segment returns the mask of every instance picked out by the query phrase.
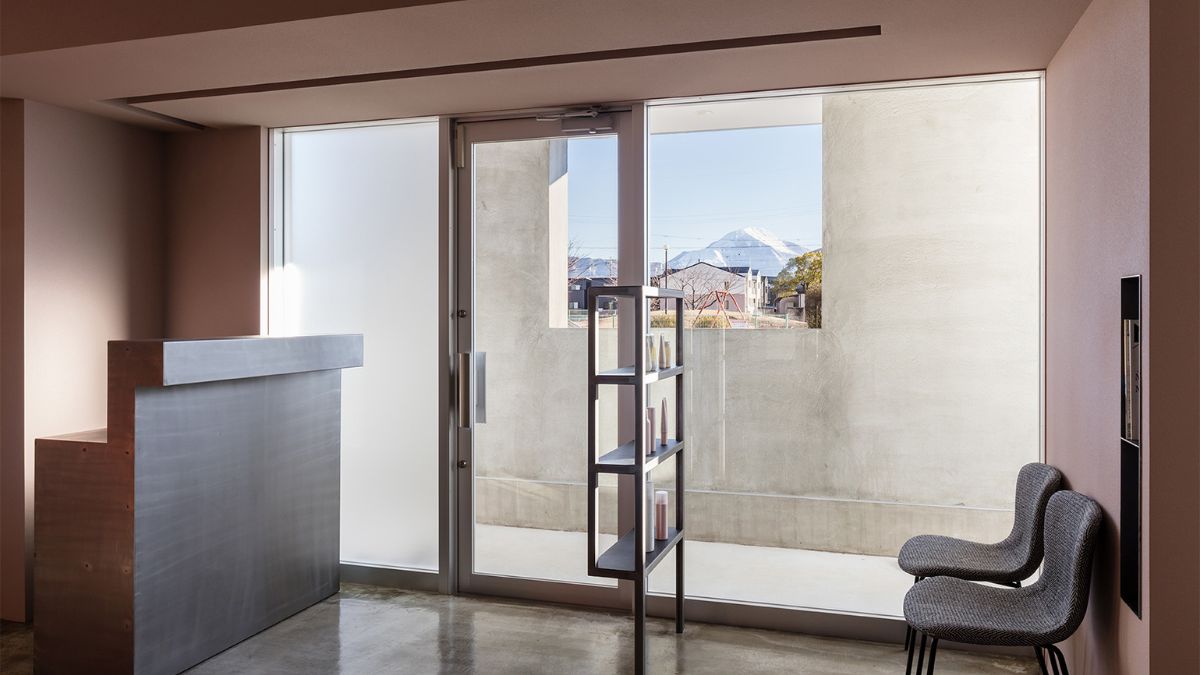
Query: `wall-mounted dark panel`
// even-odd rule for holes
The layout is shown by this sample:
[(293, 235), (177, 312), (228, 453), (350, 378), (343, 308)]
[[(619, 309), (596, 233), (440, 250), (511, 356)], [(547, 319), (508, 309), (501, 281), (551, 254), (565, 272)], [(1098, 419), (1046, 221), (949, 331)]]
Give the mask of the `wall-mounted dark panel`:
[(1121, 278), (1120, 332), (1121, 336), (1121, 407), (1119, 455), (1120, 473), (1119, 557), (1120, 594), (1124, 602), (1140, 617), (1141, 613), (1141, 506), (1142, 465), (1141, 444), (1142, 429), (1141, 342), (1140, 318), (1141, 276)]

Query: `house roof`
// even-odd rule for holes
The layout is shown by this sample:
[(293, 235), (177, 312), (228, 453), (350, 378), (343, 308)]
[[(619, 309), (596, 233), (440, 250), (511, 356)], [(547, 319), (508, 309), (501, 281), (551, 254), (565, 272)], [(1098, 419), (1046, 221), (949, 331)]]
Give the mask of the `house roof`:
[[(759, 270), (744, 266), (718, 266), (704, 261), (700, 261), (686, 267), (678, 268), (668, 268), (666, 272), (669, 274), (677, 273), (700, 266), (704, 266), (734, 274), (744, 274), (749, 273), (759, 275)], [(656, 278), (663, 276), (661, 273), (653, 276)]]

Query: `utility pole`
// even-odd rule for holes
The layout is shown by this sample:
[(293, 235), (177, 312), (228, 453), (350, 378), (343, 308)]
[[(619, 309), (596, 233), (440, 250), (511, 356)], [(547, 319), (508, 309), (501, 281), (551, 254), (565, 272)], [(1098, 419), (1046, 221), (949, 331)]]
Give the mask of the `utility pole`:
[(667, 277), (669, 269), (668, 264), (668, 245), (664, 243), (663, 247), (664, 253), (664, 264), (662, 278), (662, 288), (668, 288)]

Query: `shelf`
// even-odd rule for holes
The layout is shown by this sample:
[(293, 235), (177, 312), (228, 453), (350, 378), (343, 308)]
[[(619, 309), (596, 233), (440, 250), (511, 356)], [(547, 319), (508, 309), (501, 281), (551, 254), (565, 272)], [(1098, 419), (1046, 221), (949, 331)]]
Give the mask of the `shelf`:
[[(588, 526), (588, 575), (633, 581), (634, 641), (634, 672), (643, 675), (647, 669), (646, 610), (649, 574), (675, 546), (675, 632), (682, 633), (684, 629), (684, 553), (682, 528), (667, 528), (668, 539), (660, 542), (651, 541), (644, 560), (637, 559), (637, 550), (643, 546), (648, 519), (643, 519), (600, 554), (598, 525), (601, 521), (598, 474), (621, 474), (643, 480), (665, 460), (674, 456), (678, 467), (675, 506), (676, 523), (682, 527), (684, 512), (683, 466), (678, 462), (684, 447), (683, 376), (685, 371), (684, 294), (680, 289), (623, 285), (619, 286), (593, 286), (587, 289), (588, 325), (588, 433), (587, 454), (589, 488), (587, 492)], [(622, 407), (632, 407), (633, 420), (639, 423), (645, 413), (637, 409), (650, 395), (645, 385), (674, 379), (677, 400), (675, 437), (662, 446), (654, 445), (652, 454), (644, 455), (646, 447), (635, 442), (625, 443), (599, 456), (598, 385), (632, 385), (635, 396), (622, 398)], [(622, 298), (622, 319), (630, 319), (641, 331), (620, 331), (623, 345), (637, 358), (627, 359), (634, 365), (599, 372), (597, 351), (600, 345), (597, 316), (600, 298)], [(654, 347), (642, 344), (644, 336), (652, 335), (649, 311), (670, 306), (673, 299), (675, 366), (660, 370), (642, 370), (655, 367)], [(621, 504), (641, 512), (637, 504)], [(626, 499), (633, 496), (623, 491)], [(635, 493), (644, 491), (635, 487)]]
[[(617, 384), (626, 385), (637, 384), (636, 367), (630, 366), (602, 372), (596, 375), (597, 384)], [(680, 365), (668, 369), (646, 372), (644, 381), (648, 384), (668, 379), (684, 372), (684, 366)]]
[[(630, 441), (603, 455), (596, 461), (596, 471), (603, 473), (626, 474), (636, 474), (637, 470), (635, 449), (636, 441)], [(656, 444), (656, 450), (651, 454), (646, 456), (643, 469), (647, 472), (659, 465), (662, 461), (670, 457), (683, 448), (683, 441), (669, 438), (666, 446)]]
[[(601, 554), (596, 564), (597, 569), (602, 575), (620, 578), (632, 578), (637, 574), (634, 558), (637, 527), (621, 536), (615, 544)], [(646, 553), (645, 573), (648, 575), (674, 545), (682, 539), (682, 531), (669, 526), (667, 540), (655, 541), (655, 548)]]

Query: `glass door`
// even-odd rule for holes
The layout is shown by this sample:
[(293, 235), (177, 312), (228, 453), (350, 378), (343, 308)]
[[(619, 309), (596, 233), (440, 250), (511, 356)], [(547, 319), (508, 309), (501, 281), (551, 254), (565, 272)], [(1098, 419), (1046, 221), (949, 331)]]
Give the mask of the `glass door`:
[[(460, 124), (456, 129), (459, 166), (457, 184), (458, 305), (457, 309), (458, 387), (458, 579), (460, 590), (613, 606), (617, 601), (615, 581), (587, 576), (587, 329), (586, 296), (589, 286), (617, 284), (622, 190), (619, 167), (630, 150), (625, 139), (631, 120), (628, 111), (550, 120), (521, 119)], [(604, 536), (616, 540), (616, 480), (601, 486)], [(616, 364), (616, 307), (601, 312), (600, 326), (607, 359)], [(603, 433), (616, 445), (616, 394), (601, 402), (610, 422)]]

